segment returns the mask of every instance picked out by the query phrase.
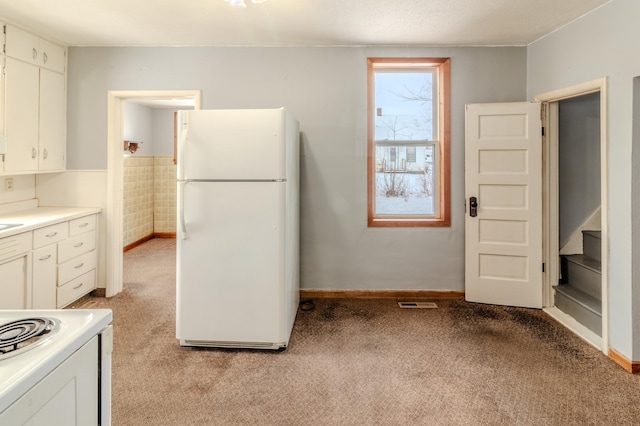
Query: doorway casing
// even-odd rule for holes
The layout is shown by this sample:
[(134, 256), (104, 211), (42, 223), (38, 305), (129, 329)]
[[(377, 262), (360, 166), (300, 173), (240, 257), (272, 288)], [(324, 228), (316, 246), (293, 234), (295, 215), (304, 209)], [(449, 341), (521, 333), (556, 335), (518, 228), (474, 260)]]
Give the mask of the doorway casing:
[(169, 101), (176, 99), (194, 99), (194, 109), (201, 109), (201, 90), (137, 90), (135, 91), (108, 91), (107, 130), (107, 184), (106, 239), (106, 296), (111, 297), (122, 291), (123, 287), (123, 159), (122, 153), (123, 129), (123, 102), (130, 99), (164, 100)]
[[(604, 354), (608, 356), (608, 261), (609, 257), (608, 238), (608, 224), (607, 159), (607, 78), (602, 78), (535, 96), (535, 100), (541, 102), (545, 135), (543, 139), (543, 260), (547, 266), (543, 281), (543, 301), (546, 312), (586, 341), (600, 349)], [(589, 94), (600, 92), (600, 128), (601, 208), (602, 254), (602, 337), (597, 335), (555, 307), (552, 287), (559, 277), (559, 231), (558, 144), (559, 140), (558, 101)]]

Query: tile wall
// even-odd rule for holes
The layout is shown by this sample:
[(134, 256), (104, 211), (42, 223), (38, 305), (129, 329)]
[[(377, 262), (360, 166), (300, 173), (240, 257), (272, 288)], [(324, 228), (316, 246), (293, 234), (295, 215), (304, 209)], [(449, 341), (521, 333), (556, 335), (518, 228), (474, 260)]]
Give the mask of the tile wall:
[(172, 156), (156, 156), (154, 159), (154, 233), (176, 233), (176, 165), (174, 164)]
[(124, 183), (123, 206), (124, 210), (123, 225), (124, 231), (123, 242), (125, 247), (155, 233), (175, 233), (176, 215), (176, 170), (172, 157), (130, 156), (125, 156), (124, 161)]

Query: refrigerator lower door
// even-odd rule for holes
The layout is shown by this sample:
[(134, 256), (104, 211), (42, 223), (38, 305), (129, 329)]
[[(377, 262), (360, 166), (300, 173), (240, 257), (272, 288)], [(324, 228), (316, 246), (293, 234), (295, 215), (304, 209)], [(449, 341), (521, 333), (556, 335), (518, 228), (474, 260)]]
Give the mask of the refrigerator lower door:
[(185, 207), (178, 214), (186, 229), (185, 239), (177, 237), (177, 336), (183, 346), (279, 348), (287, 345), (291, 329), (287, 327), (290, 292), (285, 292), (285, 204), (286, 182), (189, 182), (178, 187)]

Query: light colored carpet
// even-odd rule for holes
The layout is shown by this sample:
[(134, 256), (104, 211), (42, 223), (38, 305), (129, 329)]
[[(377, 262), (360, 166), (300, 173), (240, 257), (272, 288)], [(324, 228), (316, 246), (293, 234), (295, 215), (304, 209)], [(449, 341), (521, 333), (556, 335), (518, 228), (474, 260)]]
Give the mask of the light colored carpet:
[(315, 310), (299, 311), (289, 347), (284, 352), (181, 348), (175, 337), (175, 240), (155, 239), (125, 253), (125, 290), (114, 298), (92, 300), (93, 306), (113, 308), (115, 338), (113, 360), (113, 425), (125, 425), (547, 425), (640, 425), (640, 377), (631, 375), (538, 310), (477, 305), (459, 301), (437, 301), (438, 309), (400, 309), (395, 300), (365, 300), (315, 299)]

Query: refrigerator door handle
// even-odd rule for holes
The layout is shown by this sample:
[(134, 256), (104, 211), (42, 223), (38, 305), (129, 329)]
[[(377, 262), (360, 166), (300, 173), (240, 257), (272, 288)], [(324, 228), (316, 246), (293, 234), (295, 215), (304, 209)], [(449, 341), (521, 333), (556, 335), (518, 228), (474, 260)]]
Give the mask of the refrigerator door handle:
[(180, 210), (179, 213), (180, 222), (181, 238), (186, 241), (187, 235), (186, 224), (184, 216), (185, 211), (184, 208), (184, 193), (187, 182), (183, 181), (179, 181), (178, 184), (179, 186), (177, 196), (178, 194), (178, 205)]
[(183, 123), (180, 124), (182, 127), (180, 142), (178, 149), (177, 180), (184, 180), (184, 152), (186, 144), (187, 136), (188, 133), (187, 116), (185, 113), (182, 119)]

